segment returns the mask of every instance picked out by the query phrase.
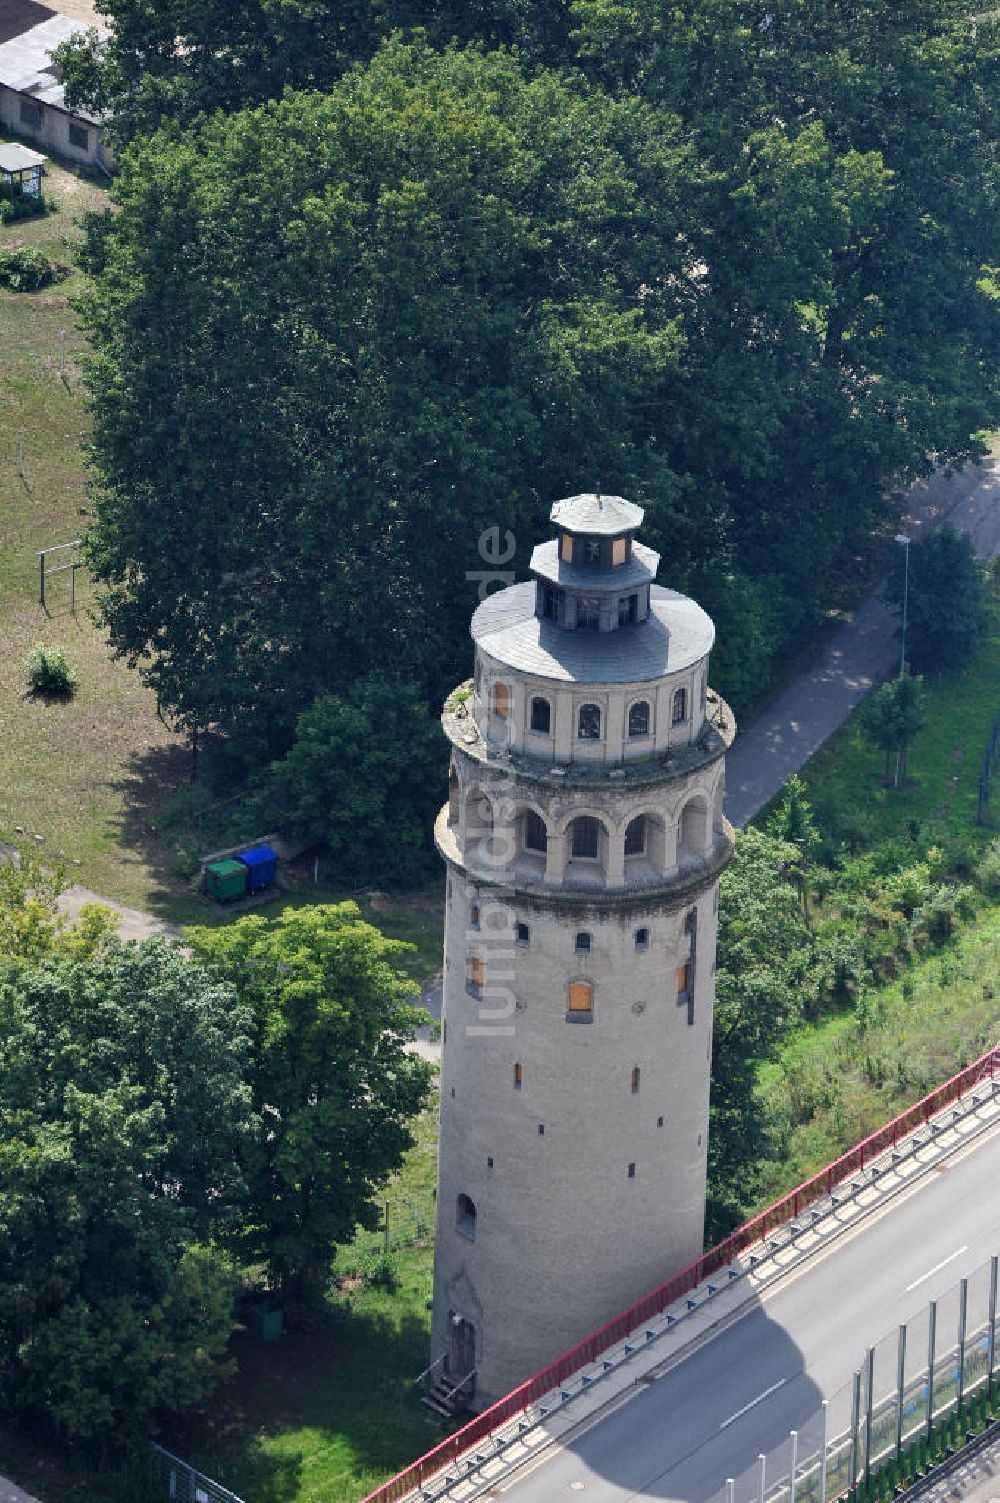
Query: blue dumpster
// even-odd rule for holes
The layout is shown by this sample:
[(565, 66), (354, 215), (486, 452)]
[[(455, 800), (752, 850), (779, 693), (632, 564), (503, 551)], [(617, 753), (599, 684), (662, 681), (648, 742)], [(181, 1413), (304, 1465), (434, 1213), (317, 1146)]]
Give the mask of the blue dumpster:
[(247, 868), (247, 893), (255, 893), (275, 883), (278, 857), (272, 848), (266, 845), (260, 845), (237, 855), (236, 859)]

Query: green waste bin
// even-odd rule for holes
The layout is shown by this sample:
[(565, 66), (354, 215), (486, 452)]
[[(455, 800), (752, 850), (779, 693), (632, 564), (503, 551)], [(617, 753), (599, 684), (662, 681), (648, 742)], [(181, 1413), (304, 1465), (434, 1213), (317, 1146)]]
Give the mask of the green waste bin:
[(283, 1311), (279, 1309), (270, 1309), (258, 1307), (254, 1307), (251, 1313), (251, 1329), (254, 1336), (262, 1342), (272, 1342), (280, 1338), (283, 1332)]
[(243, 863), (234, 859), (226, 859), (210, 863), (206, 867), (206, 892), (209, 897), (221, 902), (230, 901), (244, 895), (246, 889), (247, 869)]

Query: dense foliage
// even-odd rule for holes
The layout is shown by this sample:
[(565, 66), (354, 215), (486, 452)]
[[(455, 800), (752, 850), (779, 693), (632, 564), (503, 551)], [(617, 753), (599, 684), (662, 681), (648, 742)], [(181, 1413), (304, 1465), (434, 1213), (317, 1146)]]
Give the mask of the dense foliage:
[(194, 958), (160, 940), (123, 946), (109, 936), (109, 915), (93, 908), (70, 927), (55, 912), (58, 881), (28, 866), (0, 869), (0, 1394), (12, 1412), (47, 1415), (68, 1438), (102, 1447), (140, 1443), (165, 1416), (198, 1406), (228, 1371), (237, 1277), (258, 1276), (262, 1265), (292, 1314), (326, 1286), (335, 1246), (377, 1218), (372, 1196), (412, 1143), (408, 1123), (428, 1093), (428, 1066), (403, 1051), (419, 1015), (405, 1003), (414, 988), (394, 967), (402, 948), (359, 920), (353, 904), (289, 914), (271, 924), (257, 917), (193, 936)]
[(860, 721), (864, 736), (885, 755), (885, 780), (890, 777), (893, 758), (897, 758), (896, 783), (906, 780), (908, 749), (925, 723), (923, 708), (923, 688), (922, 679), (903, 674), (881, 685), (863, 704), (860, 711)]
[(916, 672), (940, 673), (966, 666), (988, 629), (985, 573), (969, 538), (946, 525), (912, 545), (908, 583), (903, 568), (893, 572), (886, 589), (886, 597), (901, 610), (905, 593), (907, 597), (906, 653)]
[[(143, 7), (112, 0), (118, 39), (101, 55), (68, 59), (77, 82), (117, 109), (125, 149), (114, 216), (92, 226), (88, 250), (97, 497), (89, 546), (114, 647), (139, 665), (183, 723), (229, 731), (248, 763), (283, 755), (317, 696), (349, 697), (357, 680), (390, 667), (433, 705), (466, 670), (482, 530), (512, 528), (522, 570), (553, 498), (601, 482), (647, 505), (646, 537), (664, 551), (664, 579), (697, 594), (718, 620), (717, 680), (737, 705), (764, 686), (775, 654), (826, 603), (816, 579), (830, 579), (890, 507), (888, 491), (939, 461), (980, 453), (977, 432), (997, 422), (998, 289), (992, 266), (996, 211), (997, 27), (947, 0), (831, 7), (823, 0), (738, 7), (734, 0), (690, 0), (665, 10), (603, 0), (541, 6), (339, 7), (325, 2)], [(419, 40), (385, 34), (417, 22), (428, 28)]]

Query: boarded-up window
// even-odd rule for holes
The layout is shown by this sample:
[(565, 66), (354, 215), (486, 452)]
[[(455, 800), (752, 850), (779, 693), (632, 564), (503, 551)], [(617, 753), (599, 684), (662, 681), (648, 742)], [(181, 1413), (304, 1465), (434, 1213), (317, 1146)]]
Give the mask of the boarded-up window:
[(493, 705), (494, 713), (500, 718), (507, 718), (509, 710), (509, 694), (507, 684), (499, 682), (494, 685), (493, 694)]
[(522, 1087), (523, 1074), (521, 1062), (515, 1062), (513, 1069), (513, 1088), (520, 1091)]
[(690, 963), (686, 961), (677, 968), (677, 987), (678, 995), (688, 993), (690, 982)]
[(593, 1000), (593, 988), (591, 984), (586, 982), (577, 982), (570, 985), (568, 995), (568, 1011), (572, 1014), (592, 1014)]
[(612, 547), (612, 566), (618, 566), (624, 564), (626, 560), (626, 554), (627, 544), (625, 538), (618, 538), (613, 540)]
[(473, 987), (482, 988), (484, 973), (483, 962), (480, 957), (471, 957), (469, 963), (469, 982)]
[(561, 541), (561, 557), (564, 562), (572, 563), (574, 543), (573, 537), (567, 533), (563, 533)]

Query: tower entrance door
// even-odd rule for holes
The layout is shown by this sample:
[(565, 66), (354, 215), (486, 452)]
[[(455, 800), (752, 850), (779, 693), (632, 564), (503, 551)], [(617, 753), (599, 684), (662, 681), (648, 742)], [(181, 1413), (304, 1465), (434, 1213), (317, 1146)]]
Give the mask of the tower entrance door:
[(449, 1323), (450, 1337), (447, 1366), (450, 1380), (457, 1385), (469, 1380), (461, 1396), (466, 1400), (470, 1400), (475, 1391), (476, 1341), (475, 1325), (455, 1312), (450, 1312)]

